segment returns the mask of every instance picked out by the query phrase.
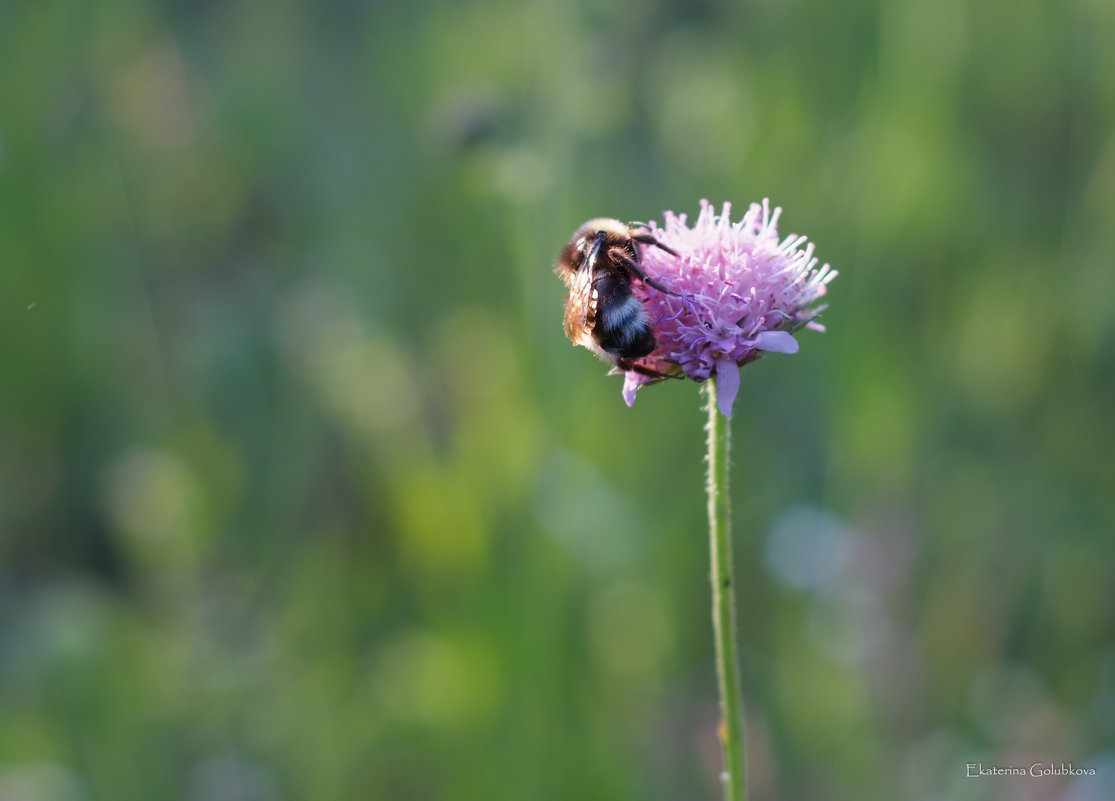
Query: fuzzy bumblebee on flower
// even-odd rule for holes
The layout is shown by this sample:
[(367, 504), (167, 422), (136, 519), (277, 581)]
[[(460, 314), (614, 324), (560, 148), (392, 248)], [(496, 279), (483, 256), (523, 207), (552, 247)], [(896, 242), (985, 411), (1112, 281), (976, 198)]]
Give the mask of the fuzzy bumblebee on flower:
[(791, 235), (780, 239), (776, 230), (781, 211), (765, 202), (752, 204), (741, 220), (732, 223), (727, 202), (718, 216), (706, 200), (691, 228), (685, 214), (664, 213), (664, 227), (599, 218), (582, 225), (560, 254), (556, 269), (569, 288), (565, 319), (566, 336), (614, 365), (614, 372), (626, 375), (622, 394), (630, 406), (640, 386), (671, 377), (688, 377), (700, 383), (715, 375), (719, 382), (718, 408), (729, 417), (739, 385), (739, 367), (768, 352), (795, 353), (799, 346), (792, 333), (803, 326), (823, 331), (816, 318), (826, 306), (816, 305), (837, 273), (813, 257), (814, 246), (803, 236)]

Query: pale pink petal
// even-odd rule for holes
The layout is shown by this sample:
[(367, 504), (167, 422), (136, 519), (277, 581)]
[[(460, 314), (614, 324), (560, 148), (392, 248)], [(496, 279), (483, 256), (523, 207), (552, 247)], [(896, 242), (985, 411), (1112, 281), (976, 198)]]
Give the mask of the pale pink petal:
[(757, 335), (754, 341), (754, 347), (759, 350), (789, 354), (795, 354), (799, 348), (798, 342), (790, 333), (783, 331), (765, 331)]
[(639, 386), (644, 383), (641, 376), (633, 371), (625, 372), (625, 379), (622, 394), (626, 403), (630, 408), (634, 404)]
[(717, 399), (720, 413), (726, 417), (731, 417), (732, 408), (740, 386), (740, 368), (731, 358), (718, 358), (716, 363)]

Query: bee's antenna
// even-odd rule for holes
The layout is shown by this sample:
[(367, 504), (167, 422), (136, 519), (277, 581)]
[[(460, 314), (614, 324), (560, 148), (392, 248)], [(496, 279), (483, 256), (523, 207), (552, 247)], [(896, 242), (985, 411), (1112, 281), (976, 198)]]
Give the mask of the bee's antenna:
[(602, 246), (606, 238), (606, 232), (597, 230), (595, 238), (585, 258), (585, 268), (591, 273), (595, 267), (595, 262)]

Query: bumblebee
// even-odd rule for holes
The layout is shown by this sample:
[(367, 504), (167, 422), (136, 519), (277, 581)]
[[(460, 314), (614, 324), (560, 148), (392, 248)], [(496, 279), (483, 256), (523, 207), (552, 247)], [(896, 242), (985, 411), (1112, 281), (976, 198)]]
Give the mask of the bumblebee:
[(677, 252), (658, 241), (645, 225), (638, 223), (625, 224), (615, 219), (597, 218), (587, 222), (579, 228), (560, 253), (555, 270), (569, 289), (564, 318), (565, 334), (573, 344), (585, 347), (621, 370), (632, 370), (658, 378), (666, 378), (668, 374), (644, 364), (635, 361), (648, 355), (658, 346), (651, 328), (650, 317), (643, 300), (633, 293), (632, 286), (635, 280), (669, 295), (677, 294), (647, 275), (640, 264), (640, 245), (656, 247), (676, 257)]

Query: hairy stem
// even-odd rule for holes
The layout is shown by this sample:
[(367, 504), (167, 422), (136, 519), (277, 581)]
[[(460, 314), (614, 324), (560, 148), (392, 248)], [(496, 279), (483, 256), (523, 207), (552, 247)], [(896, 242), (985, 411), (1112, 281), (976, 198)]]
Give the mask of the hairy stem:
[(732, 573), (729, 485), (730, 421), (718, 411), (716, 378), (712, 377), (704, 384), (707, 403), (708, 461), (708, 508), (710, 533), (713, 622), (721, 717), (719, 733), (723, 753), (724, 771), (723, 776), (725, 801), (744, 801), (746, 797), (743, 712), (740, 686), (734, 591)]

